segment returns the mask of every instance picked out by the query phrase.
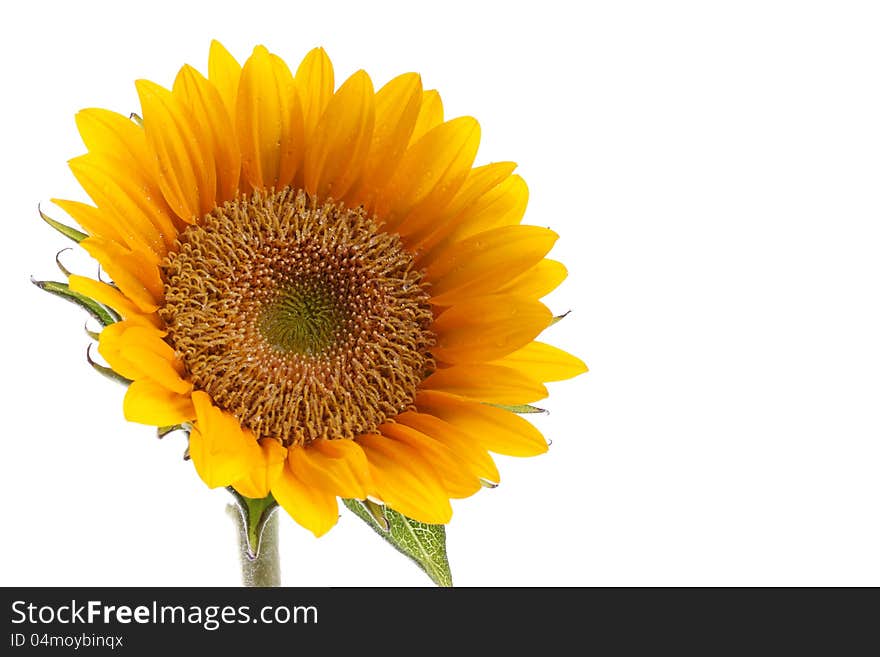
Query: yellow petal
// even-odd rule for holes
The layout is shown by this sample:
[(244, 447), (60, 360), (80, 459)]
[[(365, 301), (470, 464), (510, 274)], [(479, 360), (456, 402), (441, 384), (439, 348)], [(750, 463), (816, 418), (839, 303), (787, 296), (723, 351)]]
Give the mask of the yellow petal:
[(118, 289), (103, 282), (77, 275), (71, 274), (68, 279), (68, 283), (71, 290), (83, 294), (116, 311), (125, 319), (140, 323), (145, 323), (159, 327), (163, 324), (156, 314), (145, 314), (133, 303), (122, 294)]
[(101, 333), (99, 339), (99, 352), (115, 371), (129, 379), (137, 380), (146, 379), (179, 394), (188, 393), (192, 386), (180, 376), (185, 372), (183, 364), (176, 356), (173, 349), (162, 338), (167, 334), (151, 326), (129, 320), (107, 326)]
[(357, 201), (364, 202), (374, 198), (382, 187), (388, 182), (397, 166), (409, 142), (422, 102), (422, 89), (420, 76), (415, 73), (407, 73), (392, 79), (377, 92), (375, 98), (375, 126), (364, 170), (362, 184)]
[(130, 249), (132, 245), (127, 243), (121, 231), (115, 224), (115, 220), (104, 211), (98, 208), (80, 202), (54, 198), (50, 201), (60, 207), (76, 221), (89, 235), (103, 238), (120, 243), (126, 244)]
[(120, 160), (100, 153), (90, 153), (70, 160), (68, 164), (77, 180), (99, 208), (104, 212), (104, 216), (122, 237), (126, 246), (142, 252), (156, 264), (167, 254), (166, 244), (162, 234), (151, 221), (147, 206), (149, 202), (138, 181), (136, 171), (126, 168)]
[(547, 451), (547, 443), (539, 431), (525, 419), (503, 409), (462, 399), (435, 391), (421, 391), (417, 394), (416, 405), (420, 412), (424, 412), (440, 418), (469, 436), (489, 451), (512, 456), (533, 456)]
[(454, 452), (445, 445), (431, 437), (412, 427), (395, 423), (388, 423), (379, 427), (380, 434), (409, 446), (417, 452), (429, 463), (438, 476), (448, 496), (454, 498), (463, 498), (472, 495), (482, 487), (478, 477), (472, 473), (465, 462)]
[(437, 370), (420, 384), (424, 389), (441, 391), (485, 402), (510, 405), (527, 404), (544, 398), (549, 394), (543, 384), (513, 369), (496, 365), (480, 364), (461, 364)]
[(287, 452), (279, 441), (268, 438), (259, 440), (260, 458), (256, 459), (254, 465), (245, 477), (234, 482), (233, 486), (241, 495), (253, 499), (262, 499), (268, 495), (274, 482), (278, 479), (284, 466)]
[(567, 268), (560, 262), (545, 258), (500, 288), (498, 293), (511, 294), (528, 298), (541, 298), (551, 292), (563, 282), (567, 275)]
[(507, 226), (481, 233), (454, 244), (437, 255), (427, 268), (426, 278), (431, 284), (432, 304), (445, 306), (470, 298), (495, 292), (509, 281), (540, 261), (552, 247), (559, 235), (548, 229), (534, 226)]
[(275, 188), (279, 190), (292, 182), (294, 176), (300, 165), (304, 141), (303, 114), (293, 77), (285, 63), (262, 46), (258, 46), (243, 67), (239, 87), (236, 114), (236, 130), (241, 152), (243, 175), (254, 188), (263, 189)]
[(377, 494), (385, 504), (397, 511), (417, 521), (433, 524), (444, 524), (451, 519), (452, 511), (445, 488), (430, 464), (418, 451), (406, 444), (376, 434), (366, 434), (356, 438), (366, 455)]
[(183, 220), (189, 222), (211, 211), (215, 204), (216, 186), (216, 168), (205, 132), (206, 128), (198, 123), (188, 108), (168, 90), (147, 80), (137, 80), (136, 86), (143, 110), (144, 127), (149, 147), (153, 157), (154, 171), (163, 195), (174, 212)]
[(90, 237), (81, 241), (80, 245), (99, 262), (125, 296), (133, 302), (145, 313), (151, 313), (157, 310), (164, 297), (164, 290), (157, 266), (144, 258), (142, 254), (129, 250), (114, 242), (96, 237)]
[(369, 76), (362, 70), (352, 75), (331, 98), (312, 135), (312, 141), (306, 151), (304, 166), (304, 181), (306, 191), (321, 198), (342, 199), (361, 173), (371, 141), (375, 115), (373, 87)]
[(241, 67), (235, 59), (220, 42), (213, 40), (210, 46), (208, 65), (208, 79), (219, 92), (233, 125), (235, 125), (235, 116)]
[[(168, 248), (174, 245), (178, 229), (175, 224), (173, 214), (164, 199), (154, 176), (152, 155), (149, 150), (144, 130), (128, 117), (107, 110), (93, 108), (80, 111), (76, 116), (77, 125), (84, 142), (91, 154), (104, 156), (104, 160), (111, 163), (107, 178), (117, 188), (126, 190), (132, 200), (159, 232)], [(131, 219), (123, 208), (120, 218), (130, 223)], [(114, 235), (108, 232), (94, 233), (113, 239)]]
[(311, 137), (334, 92), (335, 86), (333, 64), (323, 48), (314, 48), (304, 57), (297, 70), (294, 78), (302, 105), (305, 138), (307, 143), (311, 143)]
[(132, 339), (132, 344), (127, 345), (121, 353), (127, 361), (143, 373), (143, 377), (179, 394), (187, 393), (192, 389), (192, 385), (181, 377), (174, 365), (173, 361), (166, 358), (159, 354), (146, 343), (134, 343)]
[(366, 459), (360, 447), (351, 440), (331, 440), (319, 439), (304, 447), (291, 447), (288, 454), (291, 469), (302, 482), (309, 487), (322, 490), (326, 493), (341, 497), (363, 499), (370, 493), (365, 483), (369, 481)]
[(127, 359), (124, 354), (125, 343), (123, 341), (123, 335), (134, 324), (127, 320), (109, 325), (102, 330), (99, 336), (98, 350), (100, 354), (113, 370), (124, 377), (133, 380), (141, 379), (144, 375), (142, 371)]
[(587, 365), (578, 358), (562, 350), (548, 344), (535, 341), (501, 359), (494, 361), (495, 364), (515, 369), (537, 380), (546, 382), (563, 380), (568, 379), (588, 371)]
[(129, 386), (125, 395), (123, 405), (124, 416), (129, 421), (155, 426), (169, 426), (192, 420), (196, 416), (189, 394), (183, 395), (173, 392), (158, 384), (147, 380), (133, 381)]
[(320, 489), (309, 487), (294, 474), (289, 461), (273, 484), (271, 492), (278, 503), (297, 523), (309, 530), (318, 538), (331, 529), (336, 523), (338, 519), (338, 504), (335, 496)]
[(89, 151), (114, 156), (124, 161), (131, 167), (139, 169), (144, 174), (151, 173), (149, 156), (144, 131), (128, 117), (109, 110), (97, 108), (88, 108), (77, 113), (75, 117), (78, 130), (84, 143)]
[(529, 193), (525, 181), (518, 175), (511, 175), (464, 210), (454, 221), (455, 226), (447, 239), (454, 242), (494, 228), (519, 224), (522, 220), (528, 203)]
[(477, 152), (480, 139), (480, 128), (476, 120), (471, 117), (461, 117), (434, 127), (406, 151), (388, 186), (387, 197), (377, 207), (389, 230), (397, 230), (403, 236), (412, 235), (437, 216), (455, 195), (467, 177)]
[(196, 421), (190, 435), (189, 454), (200, 477), (211, 488), (227, 486), (248, 476), (253, 469), (259, 466), (263, 459), (263, 453), (251, 432), (243, 429), (236, 418), (213, 405), (209, 396), (201, 391), (192, 392), (192, 402), (195, 409)]
[(241, 164), (241, 158), (237, 143), (233, 135), (232, 123), (219, 92), (210, 82), (190, 66), (184, 66), (180, 71), (175, 81), (172, 91), (190, 111), (196, 125), (201, 127), (201, 133), (214, 157), (216, 184), (215, 205), (234, 199), (238, 187)]
[(442, 123), (444, 116), (442, 100), (439, 94), (436, 90), (427, 90), (422, 93), (420, 105), (416, 121), (410, 136), (409, 144), (414, 144), (429, 131)]
[(441, 241), (457, 241), (448, 237), (455, 231), (457, 226), (474, 212), (474, 209), (485, 204), (487, 198), (492, 198), (498, 194), (498, 190), (507, 186), (512, 178), (511, 174), (517, 165), (512, 162), (497, 162), (471, 169), (459, 192), (453, 198), (444, 212), (442, 218), (437, 220), (436, 225), (427, 226), (424, 242), (420, 246), (421, 251), (428, 251)]
[(460, 459), (464, 462), (471, 472), (477, 477), (488, 482), (496, 484), (500, 482), (500, 476), (493, 460), (486, 450), (481, 444), (456, 427), (441, 419), (430, 414), (410, 411), (406, 411), (395, 418), (396, 422), (413, 428), (445, 445)]
[(471, 363), (498, 359), (516, 350), (530, 342), (549, 325), (553, 315), (542, 302), (506, 295), (493, 295), (473, 299), (457, 304), (446, 310), (435, 320), (431, 330), (437, 335), (437, 344), (431, 351), (435, 357), (447, 363)]

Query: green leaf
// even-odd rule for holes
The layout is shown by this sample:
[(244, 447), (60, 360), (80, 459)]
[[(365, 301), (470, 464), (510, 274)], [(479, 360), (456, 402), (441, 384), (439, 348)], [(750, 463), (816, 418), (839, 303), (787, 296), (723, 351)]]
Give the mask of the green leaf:
[(343, 499), (344, 505), (399, 551), (415, 562), (438, 586), (452, 587), (452, 578), (446, 551), (446, 538), (445, 525), (431, 525), (415, 521), (389, 508), (384, 507), (384, 515), (389, 528), (385, 531), (366, 505), (371, 503), (352, 499)]
[(83, 308), (104, 327), (108, 325), (119, 321), (120, 317), (115, 312), (92, 299), (80, 293), (70, 290), (68, 284), (54, 281), (39, 281), (31, 279), (36, 286), (45, 291), (60, 297)]
[(47, 216), (38, 205), (38, 211), (42, 219), (61, 234), (77, 243), (88, 237), (88, 235), (76, 229), (61, 223)]
[(249, 557), (254, 560), (259, 556), (261, 537), (265, 526), (272, 514), (279, 507), (271, 494), (261, 499), (252, 499), (241, 495), (231, 486), (226, 488), (234, 496), (242, 521), (246, 527), (247, 547)]

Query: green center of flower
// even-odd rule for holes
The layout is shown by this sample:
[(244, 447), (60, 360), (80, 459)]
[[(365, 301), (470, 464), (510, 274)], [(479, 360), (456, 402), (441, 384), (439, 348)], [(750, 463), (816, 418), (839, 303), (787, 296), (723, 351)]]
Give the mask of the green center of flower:
[(340, 335), (346, 324), (345, 308), (340, 306), (324, 280), (302, 279), (296, 281), (288, 287), (278, 291), (276, 298), (265, 306), (258, 324), (260, 333), (267, 342), (281, 352), (312, 356), (328, 351)]
[(195, 388), (207, 392), (217, 406), (231, 413), (257, 436), (280, 439), (285, 445), (304, 444), (319, 438), (352, 438), (372, 430), (412, 406), (418, 384), (435, 367), (429, 351), (433, 344), (433, 314), (419, 273), (397, 235), (385, 233), (362, 211), (328, 203), (321, 205), (303, 193), (286, 189), (276, 193), (259, 192), (219, 207), (179, 235), (179, 249), (167, 257), (161, 268), (165, 289), (165, 306), (159, 311), (167, 326), (168, 340), (180, 357)]

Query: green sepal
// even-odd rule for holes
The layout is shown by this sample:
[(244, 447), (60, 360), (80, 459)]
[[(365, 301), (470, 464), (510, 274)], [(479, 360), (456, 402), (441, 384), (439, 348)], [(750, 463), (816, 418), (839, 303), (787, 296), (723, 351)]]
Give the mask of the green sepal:
[(189, 422), (167, 426), (157, 427), (156, 432), (157, 438), (161, 439), (176, 431), (185, 431), (188, 436), (192, 426)]
[(61, 223), (47, 216), (38, 205), (38, 212), (43, 220), (57, 231), (66, 237), (77, 243), (78, 243), (89, 236), (85, 233), (74, 228)]
[(132, 381), (114, 371), (112, 368), (98, 364), (91, 358), (90, 351), (92, 345), (90, 344), (87, 348), (87, 361), (93, 369), (107, 378), (113, 381), (121, 384), (127, 387)]
[(253, 499), (243, 496), (230, 486), (226, 489), (232, 494), (239, 512), (241, 520), (246, 530), (248, 556), (252, 561), (259, 556), (261, 537), (265, 526), (271, 516), (277, 509), (278, 505), (271, 494), (261, 499)]
[(422, 523), (411, 519), (385, 506), (383, 515), (389, 528), (384, 529), (366, 504), (380, 506), (368, 500), (343, 499), (345, 506), (387, 541), (396, 549), (416, 563), (430, 578), (437, 586), (452, 587), (452, 578), (446, 550), (446, 538), (445, 525), (434, 525)]
[(557, 316), (554, 316), (551, 320), (549, 325), (547, 326), (551, 326), (557, 323), (563, 319), (568, 316), (568, 315), (571, 311), (569, 310), (562, 314)]
[(534, 406), (526, 404), (514, 405), (508, 405), (491, 403), (487, 403), (487, 405), (503, 409), (518, 414), (524, 414), (547, 413), (547, 410)]
[(114, 311), (94, 300), (80, 293), (74, 291), (70, 289), (68, 284), (54, 281), (38, 281), (32, 278), (31, 280), (36, 286), (45, 291), (60, 297), (83, 308), (104, 327), (110, 324), (120, 321), (120, 316)]

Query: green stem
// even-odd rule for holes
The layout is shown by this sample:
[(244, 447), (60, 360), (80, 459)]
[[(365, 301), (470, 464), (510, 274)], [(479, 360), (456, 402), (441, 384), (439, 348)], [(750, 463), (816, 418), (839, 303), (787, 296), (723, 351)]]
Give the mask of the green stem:
[(244, 522), (240, 510), (234, 505), (228, 505), (227, 510), (234, 520), (238, 530), (239, 553), (242, 575), (242, 584), (247, 587), (275, 587), (280, 586), (280, 561), (278, 537), (278, 524), (277, 513), (272, 513), (264, 523), (258, 541), (257, 555), (253, 557), (249, 548), (248, 531), (248, 523)]

